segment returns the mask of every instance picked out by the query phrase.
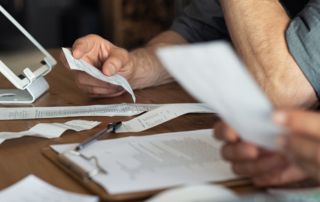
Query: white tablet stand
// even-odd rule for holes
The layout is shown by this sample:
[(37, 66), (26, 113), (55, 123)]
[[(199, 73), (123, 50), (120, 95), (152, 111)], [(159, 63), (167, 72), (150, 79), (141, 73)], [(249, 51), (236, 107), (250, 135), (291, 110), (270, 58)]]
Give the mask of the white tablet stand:
[(0, 17), (2, 14), (6, 18), (27, 38), (45, 57), (42, 63), (42, 67), (33, 72), (27, 67), (23, 71), (25, 78), (18, 76), (8, 67), (0, 60), (0, 71), (18, 90), (0, 90), (0, 103), (32, 103), (49, 89), (49, 85), (43, 77), (44, 75), (48, 74), (56, 63), (55, 59), (25, 30), (0, 4)]
[(49, 85), (45, 79), (42, 77), (51, 71), (54, 64), (51, 63), (50, 59), (45, 58), (44, 60), (49, 68), (49, 69), (46, 73), (41, 76), (37, 78), (30, 70), (31, 69), (27, 68), (24, 71), (29, 81), (29, 83), (25, 89), (24, 90), (14, 89), (7, 89), (1, 90), (0, 88), (0, 103), (8, 103), (6, 104), (12, 103), (16, 103), (25, 104), (32, 103), (49, 89)]
[(6, 90), (0, 90), (0, 103), (32, 103), (39, 97), (49, 89), (49, 85), (43, 77), (36, 79), (27, 89), (23, 90), (14, 89)]

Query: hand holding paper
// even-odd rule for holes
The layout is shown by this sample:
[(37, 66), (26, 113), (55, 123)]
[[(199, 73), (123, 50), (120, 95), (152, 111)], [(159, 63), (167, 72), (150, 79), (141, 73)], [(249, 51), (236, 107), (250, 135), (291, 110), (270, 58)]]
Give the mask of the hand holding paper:
[(123, 77), (117, 74), (113, 75), (114, 76), (109, 77), (103, 74), (100, 70), (81, 59), (80, 60), (76, 60), (72, 55), (71, 51), (67, 49), (63, 48), (63, 51), (69, 64), (70, 68), (74, 70), (83, 71), (96, 78), (102, 81), (121, 86), (131, 94), (134, 102), (136, 101), (136, 99), (133, 91), (130, 85), (127, 80)]
[(157, 54), (162, 62), (170, 72), (180, 83), (190, 93), (199, 100), (207, 104), (216, 110), (219, 115), (223, 119), (240, 134), (243, 139), (269, 149), (277, 149), (275, 142), (275, 138), (280, 134), (282, 134), (284, 129), (280, 128), (273, 123), (271, 118), (273, 111), (272, 105), (268, 99), (248, 72), (229, 43), (221, 41), (217, 42), (187, 46), (180, 46), (160, 49)]

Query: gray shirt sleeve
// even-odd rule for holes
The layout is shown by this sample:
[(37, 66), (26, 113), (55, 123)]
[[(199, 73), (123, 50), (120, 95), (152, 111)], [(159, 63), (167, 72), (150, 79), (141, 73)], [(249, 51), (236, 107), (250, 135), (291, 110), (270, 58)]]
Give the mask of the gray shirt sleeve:
[(310, 0), (306, 6), (291, 22), (286, 32), (286, 37), (289, 48), (290, 51), (300, 68), (315, 90), (319, 98), (320, 96), (320, 0)]
[(229, 32), (228, 31), (224, 18), (220, 2), (220, 0), (193, 0), (191, 4), (187, 7), (185, 9), (182, 16), (178, 17), (174, 22), (171, 29), (179, 34), (184, 38), (190, 43), (199, 42), (210, 41), (218, 39), (225, 39), (230, 40)]

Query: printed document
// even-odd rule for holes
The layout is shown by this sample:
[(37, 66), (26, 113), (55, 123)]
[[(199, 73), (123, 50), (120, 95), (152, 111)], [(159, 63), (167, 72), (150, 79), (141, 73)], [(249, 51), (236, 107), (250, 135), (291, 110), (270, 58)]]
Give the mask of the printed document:
[(96, 196), (92, 196), (74, 193), (62, 190), (51, 185), (43, 181), (37, 177), (33, 175), (29, 175), (29, 176), (25, 178), (19, 182), (6, 189), (5, 189), (0, 192), (0, 201), (3, 202), (98, 202), (99, 198)]
[(76, 60), (73, 56), (70, 50), (63, 48), (64, 53), (71, 69), (81, 71), (83, 71), (96, 78), (102, 81), (121, 86), (128, 92), (132, 95), (133, 101), (136, 102), (136, 98), (132, 89), (130, 85), (127, 80), (123, 77), (117, 74), (114, 75), (110, 77), (105, 75), (100, 70), (88, 63), (81, 59), (80, 60)]
[(209, 43), (171, 47), (160, 49), (157, 53), (162, 63), (167, 69), (187, 91), (200, 101), (207, 104), (216, 110), (220, 117), (239, 133), (243, 139), (269, 149), (278, 149), (275, 143), (276, 137), (284, 132), (284, 129), (274, 124), (272, 120), (273, 106), (248, 71), (235, 52), (230, 43), (223, 41)]
[(214, 111), (212, 110), (204, 104), (169, 104), (171, 105), (166, 105), (146, 113), (138, 117), (126, 122), (123, 122), (121, 127), (115, 132), (117, 133), (132, 132), (140, 132), (151, 128), (178, 117), (188, 113), (214, 113)]
[[(82, 151), (82, 154), (88, 157), (97, 156), (101, 166), (107, 171), (107, 174), (99, 174), (93, 177), (93, 180), (99, 184), (110, 194), (117, 194), (160, 189), (185, 184), (191, 184), (204, 182), (223, 181), (238, 178), (232, 171), (230, 164), (221, 158), (219, 150), (223, 144), (212, 138), (213, 132), (212, 128), (205, 130), (200, 130), (184, 132), (168, 133), (156, 135), (130, 137), (108, 140), (99, 141)], [(67, 155), (67, 157), (87, 171), (95, 169), (94, 162), (88, 162), (77, 156)], [(74, 149), (78, 144), (70, 144), (66, 145), (55, 145), (51, 147), (59, 153)]]
[(75, 120), (64, 123), (40, 123), (30, 129), (31, 130), (20, 132), (0, 132), (0, 144), (6, 140), (10, 139), (19, 138), (25, 136), (32, 136), (37, 137), (48, 138), (48, 139), (60, 137), (66, 130), (73, 130), (78, 132), (86, 130), (89, 130), (95, 127), (101, 123), (101, 122), (90, 121), (80, 120)]

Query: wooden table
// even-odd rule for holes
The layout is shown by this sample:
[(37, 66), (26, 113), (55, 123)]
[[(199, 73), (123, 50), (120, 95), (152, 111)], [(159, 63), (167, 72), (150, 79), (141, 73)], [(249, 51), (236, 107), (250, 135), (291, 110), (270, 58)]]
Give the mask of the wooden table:
[[(6, 141), (0, 145), (0, 190), (1, 190), (17, 182), (30, 174), (33, 174), (55, 186), (66, 190), (79, 193), (90, 194), (87, 190), (66, 174), (41, 154), (42, 149), (53, 144), (74, 143), (82, 141), (94, 133), (107, 126), (110, 122), (131, 120), (133, 117), (81, 117), (81, 119), (103, 122), (99, 126), (91, 130), (82, 132), (66, 131), (60, 138), (52, 139), (46, 139), (31, 137), (25, 137)], [(58, 60), (58, 65), (45, 77), (50, 86), (50, 90), (40, 97), (34, 104), (24, 105), (0, 105), (0, 107), (43, 107), (66, 106), (81, 106), (90, 105), (109, 104), (132, 103), (132, 98), (130, 94), (126, 93), (120, 97), (101, 99), (94, 99), (87, 96), (78, 89), (73, 79), (73, 74), (64, 68), (59, 59), (60, 50), (55, 49), (48, 51)], [(213, 124), (219, 120), (214, 114), (188, 114), (143, 132), (132, 134), (115, 134), (112, 138), (130, 135), (145, 135), (170, 132), (212, 128)], [(181, 103), (192, 103), (197, 102), (176, 83), (135, 91), (137, 103), (152, 104)], [(39, 123), (51, 123), (55, 122), (62, 123), (76, 119), (74, 118), (60, 118), (56, 119), (27, 120), (7, 121), (0, 121), (0, 132), (18, 132), (27, 130)], [(0, 89), (15, 88), (0, 74)], [(234, 190), (241, 192), (254, 191), (255, 189), (251, 187), (239, 187)]]

